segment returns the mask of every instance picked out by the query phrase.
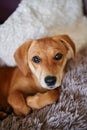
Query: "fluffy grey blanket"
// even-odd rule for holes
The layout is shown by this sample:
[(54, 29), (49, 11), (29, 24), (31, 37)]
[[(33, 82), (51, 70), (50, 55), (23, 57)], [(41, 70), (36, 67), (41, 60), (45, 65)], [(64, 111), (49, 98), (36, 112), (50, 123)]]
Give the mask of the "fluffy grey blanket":
[(13, 114), (9, 115), (7, 118), (0, 122), (0, 130), (87, 130), (87, 48), (79, 54), (78, 54), (76, 62), (74, 63), (71, 61), (70, 60), (67, 66), (67, 72), (63, 80), (61, 88), (61, 92), (59, 100), (55, 103), (51, 105), (47, 106), (40, 110), (36, 110), (34, 111), (30, 114), (25, 117), (17, 117)]

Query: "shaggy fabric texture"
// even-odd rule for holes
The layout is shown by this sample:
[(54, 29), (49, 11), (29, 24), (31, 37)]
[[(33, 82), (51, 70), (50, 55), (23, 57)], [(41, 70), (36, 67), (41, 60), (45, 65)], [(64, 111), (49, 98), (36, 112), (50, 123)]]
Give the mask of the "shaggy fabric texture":
[(51, 105), (47, 106), (40, 110), (36, 110), (34, 111), (30, 114), (25, 117), (17, 117), (13, 114), (9, 115), (7, 118), (0, 122), (0, 130), (87, 130), (87, 47), (86, 49), (80, 52), (75, 63), (74, 64), (71, 60), (67, 65), (67, 71), (62, 83), (59, 100), (55, 103)]
[(33, 0), (33, 3), (32, 0), (22, 0), (15, 12), (7, 19), (4, 24), (0, 25), (0, 57), (6, 64), (11, 66), (15, 65), (15, 61), (13, 57), (13, 55), (17, 48), (22, 44), (28, 39), (33, 39), (50, 36), (61, 34), (67, 34), (71, 36), (71, 37), (75, 42), (78, 46), (87, 42), (87, 17), (84, 16), (83, 11), (83, 5), (82, 0), (53, 0)]

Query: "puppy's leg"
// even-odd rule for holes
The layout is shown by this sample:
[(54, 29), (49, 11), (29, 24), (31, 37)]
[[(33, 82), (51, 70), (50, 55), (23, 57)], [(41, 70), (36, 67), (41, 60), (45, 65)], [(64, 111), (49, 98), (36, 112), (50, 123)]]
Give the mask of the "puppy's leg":
[(59, 89), (54, 89), (56, 90), (51, 90), (45, 93), (38, 93), (34, 96), (28, 96), (26, 100), (27, 101), (27, 105), (31, 107), (33, 109), (39, 109), (44, 107), (45, 106), (53, 103), (56, 102), (59, 97)]
[(12, 113), (12, 109), (8, 104), (4, 104), (4, 105), (5, 106), (1, 107), (0, 112), (0, 120), (1, 120), (7, 117), (9, 113), (10, 115)]
[(4, 119), (7, 115), (7, 113), (0, 111), (0, 120)]
[(31, 110), (32, 109), (28, 106), (27, 105), (24, 98), (22, 93), (19, 91), (15, 91), (11, 93), (8, 98), (8, 102), (11, 106), (13, 109), (15, 114), (18, 115), (27, 115)]

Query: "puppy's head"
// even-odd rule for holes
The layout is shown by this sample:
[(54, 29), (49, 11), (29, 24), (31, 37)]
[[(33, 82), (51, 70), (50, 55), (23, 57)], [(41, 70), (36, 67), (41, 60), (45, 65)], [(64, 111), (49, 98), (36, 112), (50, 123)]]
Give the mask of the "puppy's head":
[(61, 85), (61, 81), (63, 77), (64, 71), (65, 66), (67, 61), (67, 55), (70, 50), (71, 54), (71, 55), (74, 60), (75, 56), (75, 46), (72, 40), (66, 35), (59, 35), (59, 36), (44, 38), (42, 39), (32, 40), (25, 43), (20, 47), (16, 51), (14, 56), (18, 66), (22, 72), (23, 72), (25, 76), (26, 76), (30, 71), (37, 82), (41, 87), (49, 89), (53, 89)]

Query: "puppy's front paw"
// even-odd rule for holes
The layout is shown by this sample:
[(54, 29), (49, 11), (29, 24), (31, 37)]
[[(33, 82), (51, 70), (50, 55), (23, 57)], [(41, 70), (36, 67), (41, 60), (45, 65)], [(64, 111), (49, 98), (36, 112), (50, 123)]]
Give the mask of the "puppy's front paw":
[(18, 107), (14, 109), (14, 113), (19, 116), (24, 116), (30, 113), (31, 112), (31, 108), (27, 106), (25, 106), (21, 108), (19, 107)]
[(27, 105), (33, 109), (40, 109), (41, 107), (39, 101), (40, 103), (40, 99), (38, 95), (34, 95), (36, 96), (28, 96), (26, 99)]

